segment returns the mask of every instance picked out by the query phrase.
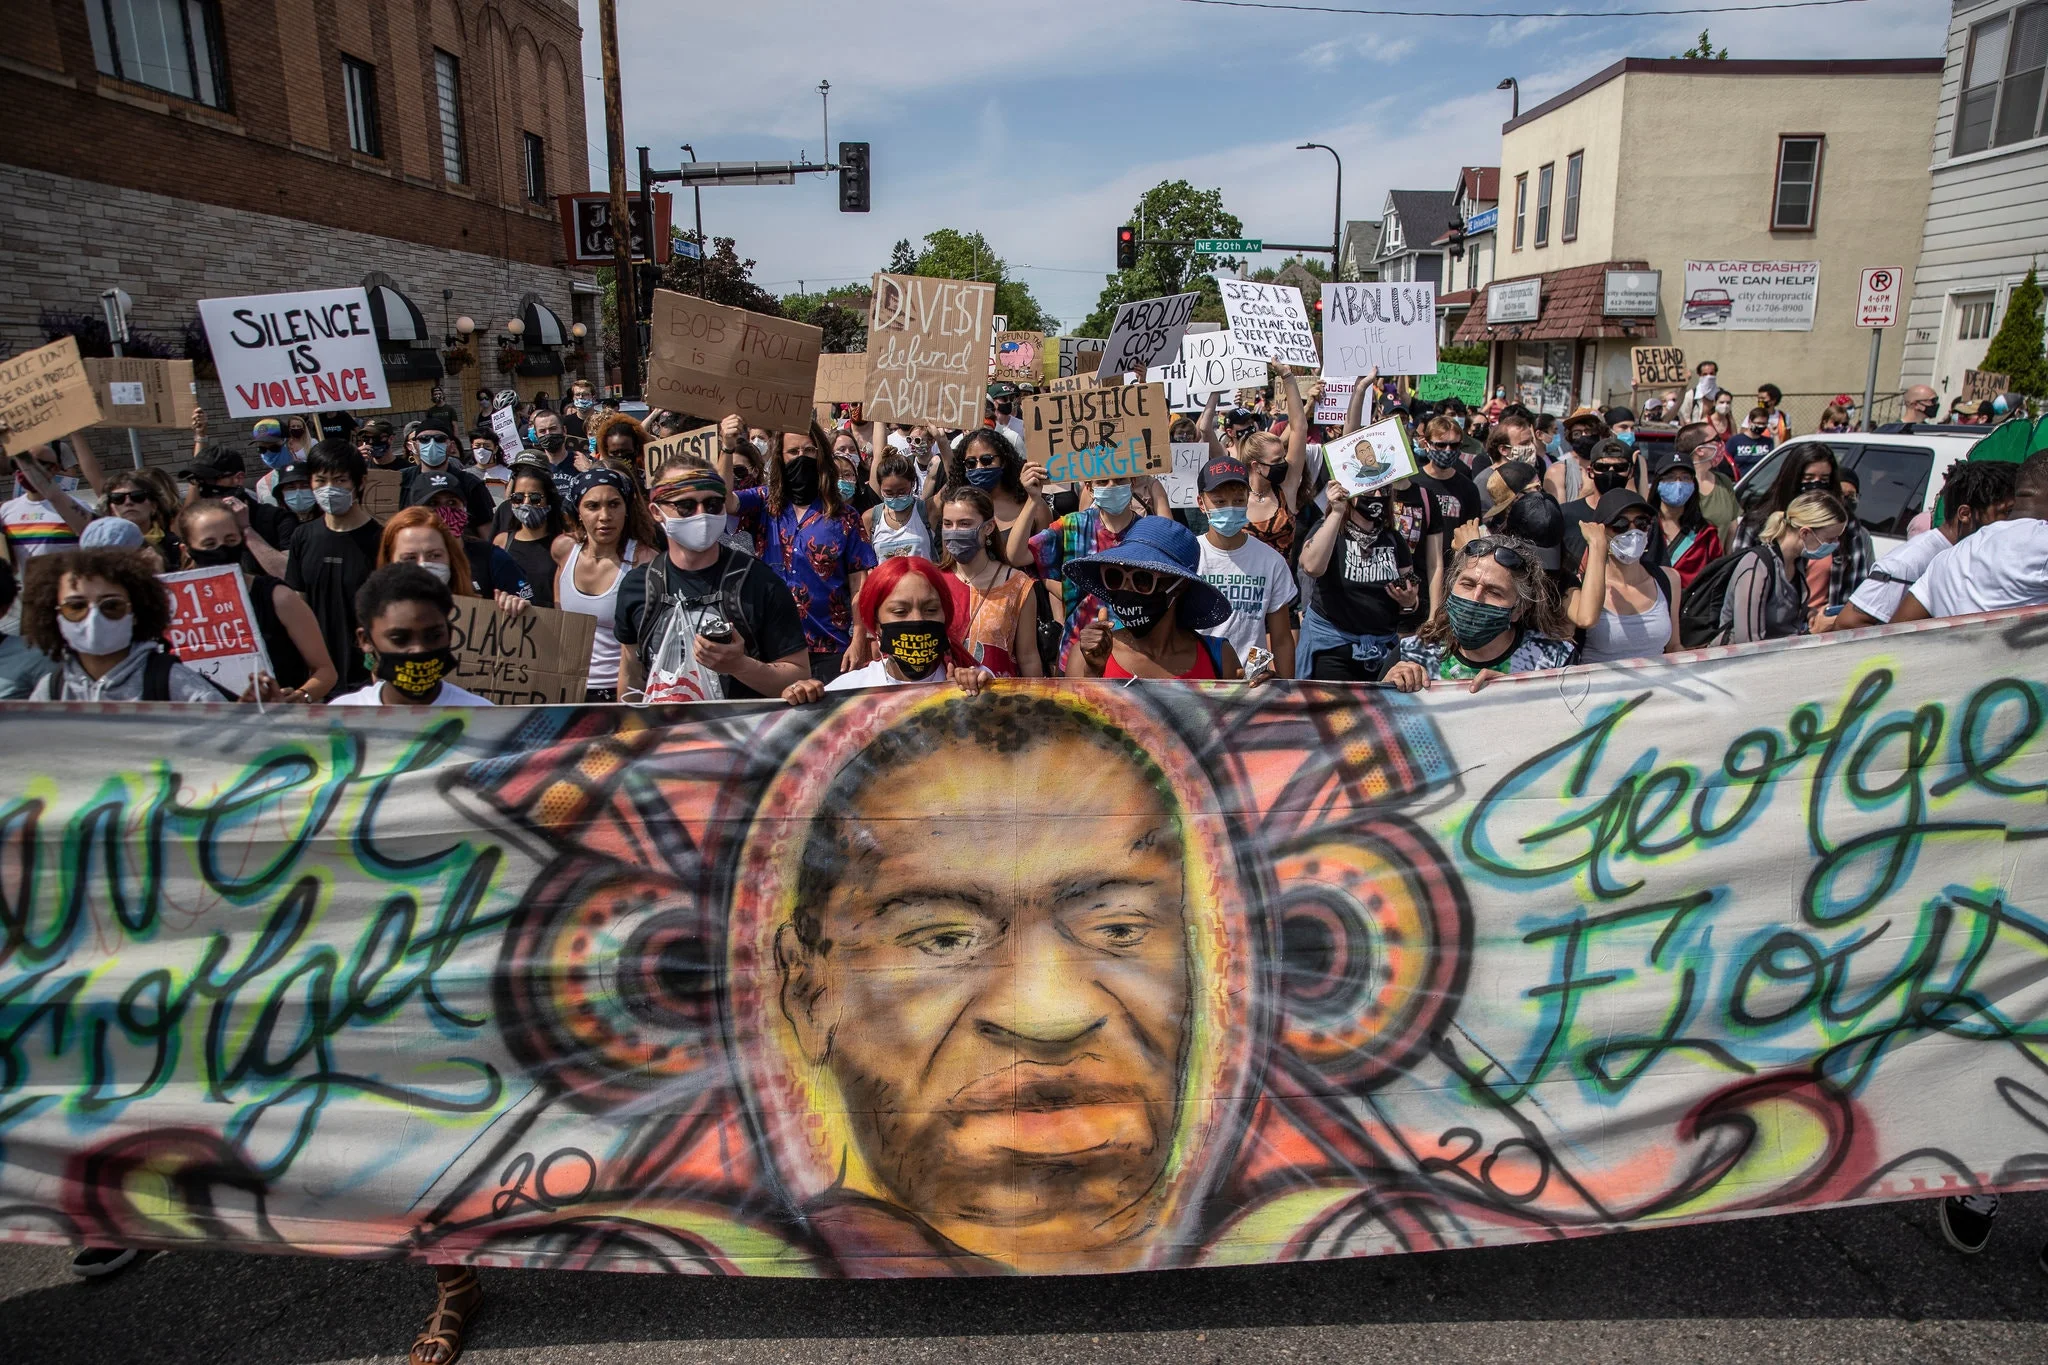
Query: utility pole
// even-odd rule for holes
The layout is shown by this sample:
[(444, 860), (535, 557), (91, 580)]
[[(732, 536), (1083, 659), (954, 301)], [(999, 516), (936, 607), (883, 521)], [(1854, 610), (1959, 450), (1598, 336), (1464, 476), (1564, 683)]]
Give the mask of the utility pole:
[(624, 398), (637, 400), (641, 395), (637, 287), (632, 260), (631, 219), (628, 208), (616, 10), (616, 0), (598, 0), (612, 233), (621, 387)]

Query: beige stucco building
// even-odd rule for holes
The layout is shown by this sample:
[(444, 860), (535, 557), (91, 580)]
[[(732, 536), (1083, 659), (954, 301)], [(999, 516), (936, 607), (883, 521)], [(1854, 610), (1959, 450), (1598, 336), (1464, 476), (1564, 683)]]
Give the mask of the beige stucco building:
[[(1938, 57), (1923, 60), (1749, 61), (1625, 59), (1503, 125), (1495, 280), (1458, 330), (1458, 341), (1492, 341), (1495, 378), (1550, 411), (1631, 399), (1633, 346), (1681, 347), (1688, 369), (1715, 360), (1724, 386), (1742, 394), (1767, 381), (1783, 389), (1794, 426), (1809, 430), (1825, 397), (1863, 389), (1871, 338), (1855, 317), (1861, 270), (1882, 265), (1901, 269), (1909, 299), (1929, 187), (1928, 152), (1944, 64)], [(1893, 333), (1879, 368), (1881, 392), (1898, 374), (1900, 349)], [(1721, 265), (1696, 274), (1688, 291), (1687, 261)]]

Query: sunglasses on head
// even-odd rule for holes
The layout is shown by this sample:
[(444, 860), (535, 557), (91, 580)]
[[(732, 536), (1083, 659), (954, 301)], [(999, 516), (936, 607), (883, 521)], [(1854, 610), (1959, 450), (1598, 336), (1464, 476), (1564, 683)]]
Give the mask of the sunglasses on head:
[(679, 517), (687, 517), (703, 514), (724, 514), (726, 498), (722, 495), (709, 493), (694, 497), (684, 493), (672, 499), (656, 499), (654, 506), (664, 509)]
[(1147, 569), (1134, 569), (1115, 564), (1105, 564), (1100, 567), (1100, 577), (1104, 590), (1112, 592), (1127, 592), (1142, 596), (1151, 595), (1177, 585), (1183, 580), (1180, 575)]
[(1476, 559), (1489, 557), (1504, 567), (1513, 570), (1524, 568), (1529, 563), (1515, 547), (1490, 537), (1483, 537), (1468, 542), (1461, 551), (1466, 558)]
[(64, 618), (75, 623), (85, 620), (96, 605), (101, 615), (106, 620), (120, 620), (127, 616), (131, 609), (131, 604), (125, 596), (110, 596), (91, 601), (81, 596), (67, 598), (58, 603), (57, 609)]

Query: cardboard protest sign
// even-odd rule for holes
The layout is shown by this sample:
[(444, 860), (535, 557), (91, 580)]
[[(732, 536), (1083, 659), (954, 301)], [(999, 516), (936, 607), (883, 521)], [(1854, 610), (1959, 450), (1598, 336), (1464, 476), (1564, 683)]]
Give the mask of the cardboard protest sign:
[(1175, 508), (1192, 508), (1197, 506), (1199, 497), (1198, 482), (1199, 474), (1210, 454), (1210, 446), (1205, 442), (1173, 442), (1170, 447), (1173, 467), (1157, 476), (1167, 493), (1169, 505)]
[(651, 314), (647, 393), (649, 403), (693, 416), (715, 419), (737, 412), (747, 424), (776, 432), (807, 429), (811, 421), (822, 334), (819, 327), (717, 304), (669, 290), (655, 290)]
[(865, 352), (821, 354), (818, 359), (817, 383), (814, 397), (817, 403), (861, 403), (865, 397), (868, 357)]
[(252, 608), (247, 584), (239, 567), (228, 565), (160, 575), (171, 605), (172, 619), (165, 640), (180, 661), (234, 695), (242, 694), (259, 671), (268, 673), (271, 667)]
[(1418, 472), (1415, 457), (1406, 430), (1398, 418), (1390, 418), (1323, 445), (1324, 455), (1334, 478), (1352, 494), (1365, 493), (1402, 479), (1415, 477)]
[(1170, 469), (1169, 437), (1172, 418), (1162, 384), (1148, 383), (1036, 395), (1027, 399), (1023, 413), (1027, 459), (1045, 469), (1049, 482), (1066, 482), (1108, 477), (1163, 473)]
[(2008, 374), (1970, 369), (1965, 371), (1963, 397), (1965, 401), (1984, 401), (2010, 391), (2010, 378)]
[(391, 401), (365, 290), (357, 287), (199, 300), (198, 308), (231, 417), (252, 418), (296, 412), (387, 408)]
[(101, 414), (75, 339), (67, 336), (38, 349), (15, 356), (0, 365), (0, 416), (10, 427), (4, 448), (9, 456), (98, 423)]
[(490, 415), (490, 425), (497, 444), (508, 462), (525, 448), (513, 407), (494, 409)]
[(1200, 293), (1186, 293), (1128, 302), (1119, 306), (1095, 371), (1099, 377), (1142, 371), (1178, 356), (1180, 346)]
[(994, 374), (999, 379), (1015, 382), (1037, 382), (1041, 373), (1045, 338), (1042, 332), (1023, 330), (1005, 330), (996, 335)]
[(367, 471), (361, 506), (379, 521), (387, 521), (402, 509), (403, 476), (400, 470), (373, 468)]
[(993, 318), (994, 284), (878, 273), (875, 277), (868, 338), (869, 358), (864, 415), (869, 420), (932, 424), (955, 429), (976, 426), (981, 420), (986, 390), (987, 354)]
[(1323, 286), (1324, 326), (1323, 374), (1328, 378), (1358, 378), (1377, 370), (1384, 374), (1419, 375), (1433, 374), (1437, 369), (1435, 287), (1428, 283), (1368, 283), (1334, 282)]
[(1435, 373), (1420, 375), (1416, 387), (1417, 397), (1426, 402), (1436, 402), (1455, 397), (1470, 407), (1478, 407), (1486, 402), (1487, 367), (1450, 363), (1440, 363)]
[(1683, 349), (1678, 347), (1646, 346), (1631, 348), (1634, 387), (1684, 384), (1687, 378)]
[(583, 702), (597, 618), (588, 615), (530, 606), (515, 616), (501, 611), (490, 600), (458, 596), (452, 624), (452, 647), (458, 659), (453, 682), (500, 705), (547, 705)]
[(189, 428), (191, 412), (197, 401), (192, 361), (129, 357), (113, 358), (87, 358), (84, 363), (103, 415), (102, 427)]
[(1223, 280), (1219, 282), (1235, 345), (1243, 354), (1277, 363), (1312, 366), (1320, 361), (1314, 332), (1310, 324), (1299, 288), (1239, 280)]
[(715, 465), (719, 441), (717, 426), (707, 426), (675, 436), (648, 442), (645, 448), (645, 470), (650, 481), (669, 458), (679, 455), (693, 455)]
[(1059, 377), (1046, 386), (1050, 392), (1072, 392), (1097, 386), (1097, 377), (1093, 370), (1089, 372)]

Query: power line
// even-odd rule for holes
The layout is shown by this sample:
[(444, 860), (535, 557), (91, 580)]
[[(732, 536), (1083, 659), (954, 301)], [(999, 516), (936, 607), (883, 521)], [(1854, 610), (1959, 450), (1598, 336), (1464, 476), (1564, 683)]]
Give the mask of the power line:
[(1471, 18), (1499, 19), (1510, 18), (1605, 19), (1620, 17), (1650, 17), (1725, 14), (1859, 4), (1867, 0), (1773, 0), (1769, 3), (1742, 5), (1711, 5), (1658, 9), (1589, 11), (1466, 11), (1344, 7), (1284, 2), (1280, 0), (1179, 0), (1184, 3), (1240, 8), (1354, 15), (1365, 17)]

